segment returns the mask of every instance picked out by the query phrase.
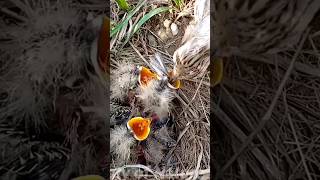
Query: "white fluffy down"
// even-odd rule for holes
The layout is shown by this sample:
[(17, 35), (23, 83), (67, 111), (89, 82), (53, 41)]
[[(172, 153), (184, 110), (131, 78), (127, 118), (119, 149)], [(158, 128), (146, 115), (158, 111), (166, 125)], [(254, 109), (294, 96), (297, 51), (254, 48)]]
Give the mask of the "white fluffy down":
[(119, 63), (118, 67), (116, 69), (112, 70), (111, 71), (111, 84), (110, 88), (111, 92), (111, 99), (115, 99), (124, 100), (131, 86), (133, 86), (137, 79), (134, 74), (133, 71), (135, 69), (135, 65), (131, 64), (133, 63), (125, 62), (126, 61)]
[(148, 138), (147, 141), (147, 147), (144, 153), (146, 158), (149, 162), (151, 162), (155, 165), (159, 164), (165, 155), (163, 151), (165, 150), (165, 147), (163, 145), (156, 141), (156, 139), (152, 138)]
[(158, 90), (159, 86), (159, 82), (157, 81), (151, 81), (147, 87), (140, 87), (138, 90), (137, 97), (140, 98), (145, 108), (145, 111), (148, 111), (156, 113), (159, 117), (159, 118), (163, 118), (168, 116), (170, 105), (170, 103), (174, 96), (172, 92), (171, 92), (169, 88), (165, 88), (161, 91)]
[(115, 160), (120, 163), (124, 163), (129, 161), (131, 152), (131, 149), (135, 142), (135, 139), (131, 136), (129, 135), (127, 130), (126, 127), (122, 126), (118, 126), (111, 130), (110, 139), (110, 151), (114, 156), (115, 154)]

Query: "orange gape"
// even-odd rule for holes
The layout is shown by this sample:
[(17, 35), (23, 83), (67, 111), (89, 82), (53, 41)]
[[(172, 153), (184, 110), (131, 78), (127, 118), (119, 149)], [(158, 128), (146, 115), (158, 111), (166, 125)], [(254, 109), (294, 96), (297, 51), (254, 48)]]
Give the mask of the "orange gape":
[(148, 136), (150, 132), (150, 128), (151, 120), (147, 118), (137, 117), (131, 119), (127, 122), (127, 126), (129, 130), (130, 129), (134, 135), (135, 139), (139, 140), (140, 141), (145, 140)]
[(145, 86), (143, 87), (147, 86), (150, 81), (155, 79), (159, 79), (159, 77), (149, 69), (145, 67), (141, 66), (143, 67), (140, 67), (139, 81), (140, 85)]
[(110, 68), (110, 63), (109, 59), (110, 55), (110, 21), (108, 17), (104, 17), (103, 22), (100, 33), (98, 44), (98, 61), (100, 66), (101, 70), (107, 74), (105, 75), (109, 75), (110, 71), (109, 66)]

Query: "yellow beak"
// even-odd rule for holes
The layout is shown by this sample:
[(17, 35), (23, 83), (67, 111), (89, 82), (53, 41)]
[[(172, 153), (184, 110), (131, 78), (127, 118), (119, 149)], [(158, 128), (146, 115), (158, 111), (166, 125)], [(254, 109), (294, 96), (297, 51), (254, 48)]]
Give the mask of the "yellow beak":
[[(178, 79), (173, 82), (169, 82), (168, 85), (169, 87), (173, 89), (177, 89), (181, 88), (181, 81)], [(169, 77), (173, 77), (173, 71), (169, 71), (169, 73), (168, 71)]]
[(213, 82), (213, 86), (215, 86), (220, 83), (223, 77), (223, 59), (221, 58), (217, 58), (219, 59), (214, 59), (213, 62), (213, 76), (212, 74)]

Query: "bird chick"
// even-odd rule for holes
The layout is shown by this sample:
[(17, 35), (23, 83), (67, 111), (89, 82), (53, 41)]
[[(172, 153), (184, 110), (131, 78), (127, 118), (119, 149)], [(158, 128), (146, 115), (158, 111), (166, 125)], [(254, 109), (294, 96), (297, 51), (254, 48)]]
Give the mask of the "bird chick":
[(111, 71), (111, 84), (110, 88), (111, 94), (111, 99), (119, 100), (119, 101), (124, 103), (124, 102), (128, 101), (128, 95), (129, 91), (135, 89), (137, 85), (138, 79), (138, 71), (137, 67), (133, 64), (129, 62), (125, 61), (118, 63), (118, 67), (112, 70)]
[(157, 78), (161, 83), (160, 84), (163, 88), (166, 84), (170, 89), (178, 89), (181, 87), (181, 83), (179, 79), (176, 79), (173, 75), (173, 71), (168, 70), (164, 63), (160, 54), (158, 53), (157, 53), (152, 57), (150, 59), (150, 65), (152, 69), (156, 72)]
[(150, 133), (150, 128), (151, 120), (147, 118), (137, 117), (130, 119), (127, 123), (127, 127), (133, 135), (136, 140), (142, 141), (146, 139)]
[(131, 136), (128, 130), (125, 126), (121, 125), (120, 125), (111, 130), (110, 137), (110, 153), (115, 156), (113, 158), (117, 164), (123, 164), (127, 163), (130, 159), (132, 151), (132, 150), (136, 141), (135, 140), (133, 136)]
[(126, 122), (126, 127), (124, 124), (117, 126), (113, 129), (112, 129), (110, 137), (110, 145), (111, 153), (115, 155), (116, 162), (121, 163), (125, 163), (129, 161), (132, 156), (133, 150), (136, 144), (136, 140), (141, 141), (143, 141), (147, 139), (150, 133), (151, 129), (151, 121), (149, 118), (135, 117)]
[(126, 122), (127, 129), (124, 124), (117, 126), (111, 131), (110, 142), (111, 154), (113, 155), (113, 159), (117, 165), (122, 165), (134, 161), (147, 162), (153, 165), (157, 165), (161, 162), (165, 155), (167, 150), (175, 145), (176, 141), (172, 138), (169, 129), (168, 131), (167, 123), (163, 124), (159, 127), (155, 124), (157, 120), (146, 118), (139, 117), (135, 117)]
[(173, 56), (174, 68), (173, 72), (173, 76), (179, 79), (185, 78), (188, 79), (195, 79), (203, 76), (210, 63), (210, 56), (209, 52), (210, 46), (210, 12), (209, 14), (210, 0), (198, 0), (195, 2), (194, 15), (194, 21), (189, 24), (186, 30), (180, 47), (174, 52)]
[(127, 106), (119, 105), (119, 104), (115, 102), (111, 102), (110, 105), (110, 126), (118, 125), (122, 124), (128, 120), (131, 114), (131, 107)]
[(145, 157), (147, 161), (148, 162), (153, 165), (156, 166), (162, 161), (165, 156), (167, 151), (176, 144), (176, 141), (172, 138), (170, 134), (167, 126), (164, 126), (159, 129), (154, 131), (146, 141), (146, 146), (144, 151)]
[(210, 64), (210, 60), (213, 62), (213, 68), (210, 69), (210, 77), (212, 80), (214, 86), (220, 83), (222, 79), (223, 73), (223, 66), (222, 59), (218, 58), (210, 59), (210, 53), (209, 54), (210, 46), (209, 40), (210, 38), (210, 13), (209, 9), (210, 5), (210, 0), (196, 0), (194, 7), (194, 19), (187, 27), (183, 38), (180, 47), (175, 51), (173, 56), (174, 68), (172, 77), (179, 79), (196, 79), (204, 76)]
[(156, 113), (159, 117), (161, 119), (167, 117), (170, 110), (170, 103), (174, 96), (173, 92), (168, 88), (162, 88), (160, 84), (162, 82), (154, 80), (150, 82), (148, 86), (144, 87), (139, 87), (137, 90), (137, 94), (136, 96), (144, 107), (144, 111), (147, 112)]

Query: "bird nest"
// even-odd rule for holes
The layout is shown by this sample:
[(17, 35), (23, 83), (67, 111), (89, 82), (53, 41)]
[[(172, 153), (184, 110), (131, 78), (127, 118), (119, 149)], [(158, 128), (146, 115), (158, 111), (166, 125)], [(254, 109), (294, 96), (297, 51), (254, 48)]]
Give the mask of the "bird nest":
[[(119, 179), (143, 177), (149, 179), (161, 178), (168, 179), (168, 178), (179, 179), (202, 177), (209, 180), (210, 166), (210, 123), (209, 119), (210, 107), (210, 83), (208, 71), (204, 76), (196, 80), (187, 79), (183, 79), (181, 88), (173, 91), (174, 95), (169, 104), (169, 111), (171, 115), (171, 123), (167, 129), (167, 132), (174, 141), (173, 146), (159, 147), (155, 144), (151, 146), (142, 148), (150, 148), (142, 151), (147, 161), (141, 164), (135, 149), (130, 152), (130, 158), (117, 158), (112, 151), (127, 153), (118, 147), (112, 147), (114, 143), (111, 143), (111, 179)], [(139, 32), (130, 37), (130, 41), (126, 41), (126, 36), (128, 37), (137, 21), (147, 12), (158, 6), (160, 2), (149, 2), (152, 7), (148, 6), (141, 8), (137, 15), (133, 16), (132, 21), (129, 25), (121, 30), (115, 37), (111, 39), (111, 81), (118, 81), (119, 77), (115, 77), (112, 71), (119, 72), (129, 64), (132, 66), (143, 66), (149, 68), (150, 60), (156, 53), (160, 54), (163, 62), (168, 69), (172, 69), (173, 65), (172, 56), (174, 52), (180, 45), (185, 29), (190, 22), (193, 9), (194, 1), (185, 1), (183, 8), (176, 12), (170, 13), (163, 13), (150, 19)], [(111, 3), (111, 18), (117, 22), (121, 19), (119, 15), (118, 7)], [(168, 32), (169, 26), (173, 21), (178, 25), (178, 32)], [(143, 144), (141, 143), (122, 140), (122, 146), (126, 143), (131, 144)], [(119, 133), (111, 127), (111, 136), (113, 131)], [(147, 156), (149, 151), (152, 157)], [(117, 141), (111, 137), (111, 141)]]
[[(183, 178), (197, 176), (209, 175), (210, 149), (210, 126), (209, 115), (210, 107), (209, 78), (207, 74), (202, 78), (197, 81), (185, 80), (182, 81), (182, 87), (175, 91), (175, 97), (170, 103), (170, 111), (172, 115), (172, 124), (168, 132), (175, 141), (175, 145), (162, 150), (166, 154), (159, 159), (156, 166), (152, 160), (147, 161), (145, 165), (137, 164), (137, 159), (133, 158), (127, 161), (125, 165), (121, 162), (113, 162), (111, 169), (111, 175), (114, 179), (135, 176), (152, 176), (166, 178)], [(143, 50), (137, 46), (139, 46), (138, 41), (137, 44), (131, 44), (131, 46), (123, 49), (115, 54), (111, 54), (111, 64), (117, 64), (124, 62), (130, 61), (135, 65), (140, 65), (149, 66), (143, 61), (148, 61), (148, 57), (146, 55), (142, 55)], [(172, 66), (169, 55), (163, 55), (164, 61), (168, 67)], [(117, 78), (111, 76), (111, 81)]]

